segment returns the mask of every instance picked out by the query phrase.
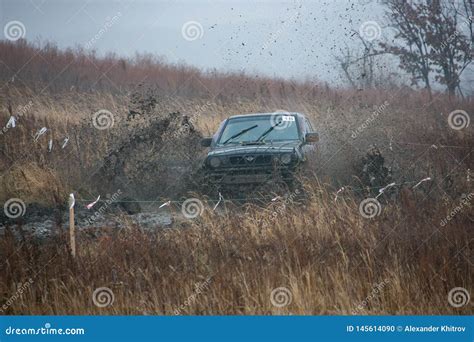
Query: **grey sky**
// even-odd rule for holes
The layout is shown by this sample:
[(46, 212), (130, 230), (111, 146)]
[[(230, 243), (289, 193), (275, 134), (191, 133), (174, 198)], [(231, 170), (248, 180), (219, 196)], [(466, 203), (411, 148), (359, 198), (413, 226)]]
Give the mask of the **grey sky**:
[[(351, 29), (358, 29), (361, 23), (368, 20), (376, 20), (381, 17), (381, 10), (376, 1), (363, 0), (309, 1), (292, 0), (282, 1), (235, 1), (183, 0), (179, 1), (151, 0), (122, 1), (112, 0), (0, 0), (1, 26), (12, 20), (22, 21), (26, 28), (26, 39), (56, 42), (61, 48), (90, 43), (99, 53), (114, 52), (123, 56), (133, 56), (135, 52), (147, 52), (163, 56), (170, 62), (183, 62), (203, 68), (216, 68), (220, 70), (244, 70), (249, 73), (259, 72), (264, 74), (298, 78), (315, 77), (327, 81), (335, 81), (339, 75), (333, 57), (344, 43), (352, 44)], [(183, 38), (182, 27), (188, 21), (198, 22), (203, 28), (201, 38), (190, 41)]]

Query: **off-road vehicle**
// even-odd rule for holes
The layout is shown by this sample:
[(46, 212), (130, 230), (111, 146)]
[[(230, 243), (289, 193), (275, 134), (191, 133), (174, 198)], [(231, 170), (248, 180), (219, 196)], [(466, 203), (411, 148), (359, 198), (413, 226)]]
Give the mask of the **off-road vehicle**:
[(207, 182), (215, 186), (222, 188), (238, 185), (260, 184), (276, 180), (291, 184), (294, 180), (295, 174), (306, 162), (310, 151), (314, 149), (313, 143), (319, 140), (318, 134), (314, 132), (311, 124), (307, 117), (299, 113), (277, 112), (271, 113), (248, 114), (232, 116), (222, 122), (213, 137), (203, 139), (201, 145), (210, 149), (204, 162), (204, 170)]

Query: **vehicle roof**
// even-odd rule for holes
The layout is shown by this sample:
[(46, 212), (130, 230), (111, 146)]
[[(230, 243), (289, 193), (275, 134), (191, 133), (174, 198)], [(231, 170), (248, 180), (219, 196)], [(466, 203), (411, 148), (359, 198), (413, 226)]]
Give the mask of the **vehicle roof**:
[(256, 113), (242, 114), (230, 116), (228, 119), (232, 119), (246, 117), (266, 116), (268, 116), (275, 115), (276, 113), (284, 115), (294, 115), (298, 116), (305, 117), (305, 115), (297, 112), (273, 112), (271, 113)]

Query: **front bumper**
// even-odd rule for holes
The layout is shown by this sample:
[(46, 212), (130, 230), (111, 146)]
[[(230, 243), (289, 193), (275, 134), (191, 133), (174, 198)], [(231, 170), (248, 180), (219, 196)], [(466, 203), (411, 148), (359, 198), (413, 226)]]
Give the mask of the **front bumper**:
[(287, 181), (292, 180), (295, 169), (291, 167), (270, 168), (266, 167), (262, 167), (260, 168), (225, 168), (208, 170), (207, 174), (209, 182), (213, 184), (229, 185), (260, 184), (264, 183), (270, 180), (280, 180)]

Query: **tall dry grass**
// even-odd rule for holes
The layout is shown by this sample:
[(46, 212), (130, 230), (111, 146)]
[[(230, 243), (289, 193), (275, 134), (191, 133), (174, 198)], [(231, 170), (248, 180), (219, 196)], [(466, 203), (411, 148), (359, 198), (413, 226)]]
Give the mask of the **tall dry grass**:
[[(3, 259), (1, 290), (5, 297), (14, 294), (29, 277), (33, 282), (7, 307), (6, 314), (292, 314), (472, 314), (472, 305), (456, 309), (448, 304), (448, 292), (455, 287), (471, 288), (473, 278), (472, 259), (472, 235), (468, 215), (472, 215), (472, 208), (459, 215), (445, 227), (440, 226), (441, 219), (452, 209), (446, 204), (430, 200), (416, 193), (415, 207), (403, 206), (396, 200), (386, 204), (380, 217), (365, 220), (358, 212), (358, 201), (349, 195), (334, 204), (333, 195), (318, 186), (307, 189), (311, 196), (304, 204), (286, 203), (284, 210), (278, 209), (283, 203), (275, 203), (266, 208), (250, 206), (241, 209), (229, 207), (217, 213), (208, 208), (199, 219), (182, 223), (180, 227), (154, 232), (143, 232), (136, 225), (120, 230), (103, 230), (95, 237), (84, 231), (79, 233), (77, 258), (73, 261), (66, 249), (65, 236), (43, 243), (32, 242), (26, 235), (21, 242), (8, 235), (0, 240), (1, 249), (7, 258)], [(93, 291), (100, 287), (108, 287), (113, 291), (114, 303), (101, 309), (93, 304)], [(281, 308), (272, 305), (271, 291), (280, 287), (288, 288), (291, 303)]]
[[(93, 183), (91, 175), (100, 168), (108, 151), (167, 113), (178, 111), (189, 116), (202, 135), (211, 135), (221, 120), (232, 114), (271, 111), (282, 109), (304, 112), (311, 118), (322, 138), (311, 170), (314, 176), (306, 182), (308, 199), (300, 203), (234, 206), (226, 202), (226, 210), (214, 212), (207, 208), (203, 216), (193, 221), (175, 221), (172, 228), (150, 232), (130, 224), (123, 230), (104, 227), (98, 231), (87, 229), (78, 232), (79, 257), (73, 261), (67, 250), (66, 235), (58, 228), (58, 235), (50, 240), (35, 240), (19, 226), (0, 237), (0, 304), (7, 304), (3, 314), (343, 314), (355, 312), (362, 314), (436, 314), (473, 313), (471, 304), (457, 310), (448, 304), (447, 294), (453, 287), (463, 287), (472, 292), (473, 237), (471, 204), (457, 210), (464, 195), (472, 193), (473, 141), (472, 126), (461, 131), (452, 130), (447, 121), (448, 114), (457, 108), (473, 113), (473, 99), (453, 99), (437, 93), (432, 101), (424, 93), (408, 89), (333, 89), (309, 82), (293, 82), (214, 73), (204, 73), (184, 67), (167, 65), (156, 61), (122, 61), (116, 58), (101, 59), (76, 51), (62, 52), (49, 45), (40, 50), (23, 42), (17, 45), (0, 41), (0, 57), (10, 68), (0, 70), (1, 79), (10, 81), (0, 92), (0, 125), (28, 104), (28, 110), (18, 119), (18, 126), (0, 135), (0, 203), (12, 197), (20, 198), (28, 205), (39, 203), (64, 210), (66, 197), (72, 191), (80, 198), (92, 198), (101, 184)], [(361, 161), (372, 144), (379, 148), (397, 186), (391, 193), (381, 197), (383, 212), (375, 219), (365, 219), (358, 213), (360, 199), (379, 191), (360, 181)], [(115, 123), (112, 129), (98, 132), (91, 124), (92, 114), (105, 108), (114, 114)], [(92, 294), (99, 286), (112, 289), (115, 299), (113, 305), (101, 309), (92, 303)], [(271, 291), (279, 287), (288, 288), (292, 302), (281, 309), (271, 304)], [(131, 110), (137, 110), (136, 96), (142, 101), (153, 98), (155, 105), (132, 120), (127, 120)], [(385, 102), (389, 103), (354, 139), (353, 134)], [(20, 69), (21, 63), (38, 53), (49, 58), (35, 58), (11, 81), (12, 73)], [(33, 136), (43, 126), (50, 130), (35, 143)], [(409, 187), (427, 176), (433, 179), (412, 191)], [(440, 221), (455, 210), (457, 215), (443, 227)], [(343, 185), (350, 185), (334, 201), (335, 191)], [(65, 136), (71, 138), (66, 149), (59, 147)], [(47, 152), (48, 139), (54, 140), (53, 152)], [(148, 75), (147, 86), (136, 85)], [(107, 78), (96, 78), (101, 71), (106, 72)], [(70, 63), (66, 73), (58, 73)]]

